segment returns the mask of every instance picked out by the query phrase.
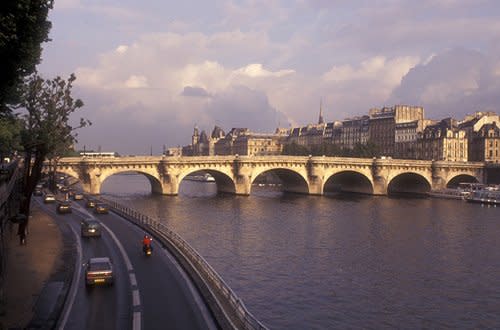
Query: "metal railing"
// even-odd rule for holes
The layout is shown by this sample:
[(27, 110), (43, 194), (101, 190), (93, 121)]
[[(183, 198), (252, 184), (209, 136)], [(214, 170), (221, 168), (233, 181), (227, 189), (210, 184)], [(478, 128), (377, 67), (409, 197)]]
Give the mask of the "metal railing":
[[(100, 197), (99, 199), (108, 204), (110, 208), (158, 238), (162, 239), (168, 246), (172, 247), (173, 251), (185, 269), (199, 287), (200, 291), (209, 305), (223, 328), (240, 329), (268, 329), (264, 325), (253, 316), (246, 308), (243, 302), (232, 290), (202, 256), (179, 235), (170, 229), (164, 224), (131, 208), (124, 206), (113, 200)], [(196, 280), (197, 276), (203, 283)]]

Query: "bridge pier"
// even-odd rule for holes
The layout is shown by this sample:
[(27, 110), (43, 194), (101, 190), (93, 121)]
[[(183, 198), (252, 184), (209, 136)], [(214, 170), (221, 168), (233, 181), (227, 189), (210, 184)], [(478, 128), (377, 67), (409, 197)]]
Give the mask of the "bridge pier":
[(234, 191), (224, 191), (224, 187), (218, 187), (219, 191), (224, 192), (233, 193), (237, 195), (242, 195), (246, 196), (250, 195), (251, 189), (251, 181), (248, 175), (238, 175), (236, 178), (234, 186)]
[(82, 186), (84, 192), (91, 195), (99, 195), (100, 193), (101, 184), (95, 180), (92, 180), (95, 182), (91, 182), (85, 183), (86, 182), (81, 182), (81, 186)]
[(179, 189), (179, 184), (177, 176), (170, 174), (166, 174), (162, 179), (161, 185), (159, 193), (163, 194), (164, 195), (174, 196), (178, 195)]
[(388, 182), (386, 182), (384, 170), (384, 163), (377, 159), (374, 159), (372, 165), (371, 172), (372, 170), (373, 190), (373, 195), (387, 195), (388, 193)]

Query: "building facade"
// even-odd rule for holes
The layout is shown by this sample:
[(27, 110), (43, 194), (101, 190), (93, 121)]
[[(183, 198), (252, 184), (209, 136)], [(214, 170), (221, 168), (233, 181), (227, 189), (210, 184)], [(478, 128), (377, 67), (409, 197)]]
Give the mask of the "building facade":
[(469, 160), (474, 161), (482, 161), (492, 163), (500, 163), (500, 127), (495, 123), (491, 123), (485, 124), (480, 128), (478, 132), (473, 132), (472, 135), (469, 139)]
[(468, 159), (468, 143), (466, 133), (464, 130), (459, 129), (455, 120), (449, 118), (443, 120), (437, 124), (427, 126), (424, 130), (422, 136), (418, 139), (416, 149), (416, 159), (429, 160), (438, 160), (447, 161), (466, 162)]

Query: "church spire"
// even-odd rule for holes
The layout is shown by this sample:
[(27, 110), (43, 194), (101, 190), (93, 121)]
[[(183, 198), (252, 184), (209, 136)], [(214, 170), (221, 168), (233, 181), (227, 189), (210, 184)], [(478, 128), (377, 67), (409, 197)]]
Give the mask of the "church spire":
[(324, 124), (324, 121), (322, 107), (322, 99), (320, 99), (320, 110), (319, 115), (318, 124)]

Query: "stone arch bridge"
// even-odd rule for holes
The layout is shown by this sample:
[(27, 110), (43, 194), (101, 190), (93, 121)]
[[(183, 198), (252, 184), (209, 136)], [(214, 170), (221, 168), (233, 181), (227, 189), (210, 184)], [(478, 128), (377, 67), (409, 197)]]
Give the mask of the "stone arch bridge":
[(387, 159), (374, 158), (370, 159), (333, 157), (277, 156), (256, 157), (255, 156), (229, 156), (169, 157), (139, 156), (104, 158), (87, 158), (83, 157), (63, 158), (58, 162), (57, 171), (78, 179), (86, 193), (99, 194), (103, 183), (107, 178), (115, 174), (133, 172), (145, 175), (150, 181), (153, 193), (168, 195), (177, 195), (181, 181), (188, 175), (198, 172), (208, 173), (215, 178), (218, 191), (242, 195), (249, 195), (252, 189), (252, 185), (258, 176), (265, 173), (274, 173), (282, 182), (283, 190), (298, 193), (319, 195), (336, 190), (377, 195), (386, 195), (393, 192), (423, 193), (433, 189), (440, 189), (459, 182), (485, 182), (485, 165), (480, 163)]

